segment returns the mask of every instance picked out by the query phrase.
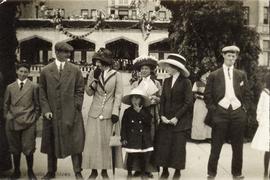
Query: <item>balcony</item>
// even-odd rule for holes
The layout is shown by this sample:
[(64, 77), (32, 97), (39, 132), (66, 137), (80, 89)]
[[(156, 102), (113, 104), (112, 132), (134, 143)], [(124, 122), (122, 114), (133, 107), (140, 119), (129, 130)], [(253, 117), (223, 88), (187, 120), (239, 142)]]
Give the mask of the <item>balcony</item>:
[[(54, 28), (55, 24), (52, 19), (19, 19), (16, 24), (18, 28)], [(141, 28), (138, 25), (139, 20), (134, 20), (130, 19), (124, 20), (106, 19), (104, 22), (104, 29), (123, 29), (127, 28), (132, 29), (137, 29)], [(63, 19), (62, 24), (65, 28), (92, 28), (96, 25), (96, 20), (92, 19), (77, 19), (75, 20)], [(167, 30), (169, 26), (170, 21), (155, 21), (152, 25), (154, 30), (157, 29), (162, 29)]]

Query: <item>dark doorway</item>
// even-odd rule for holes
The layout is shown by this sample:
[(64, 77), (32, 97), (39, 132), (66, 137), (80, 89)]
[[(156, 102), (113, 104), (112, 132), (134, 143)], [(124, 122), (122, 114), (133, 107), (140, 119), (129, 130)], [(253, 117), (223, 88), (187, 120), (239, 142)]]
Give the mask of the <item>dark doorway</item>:
[(37, 37), (34, 37), (34, 38), (20, 42), (20, 60), (24, 60), (30, 64), (46, 64), (48, 63), (48, 59), (50, 58), (52, 50), (52, 43)]
[(138, 58), (138, 45), (132, 42), (128, 41), (124, 39), (120, 39), (107, 44), (106, 43), (106, 48), (112, 51), (115, 61), (115, 65), (116, 63), (118, 67), (117, 69), (126, 71), (127, 69), (128, 71), (132, 70), (132, 62), (137, 56)]
[(149, 47), (149, 54), (154, 56), (160, 60), (160, 59), (164, 59), (166, 55), (167, 54), (172, 53), (171, 48), (171, 46), (168, 38), (167, 38), (163, 40), (155, 43), (150, 44)]
[(76, 64), (83, 64), (81, 65), (91, 64), (92, 62), (92, 60), (91, 60), (95, 50), (95, 44), (91, 42), (87, 41), (83, 39), (76, 39), (66, 42), (71, 45), (74, 49), (74, 51), (71, 55), (71, 62), (73, 62)]

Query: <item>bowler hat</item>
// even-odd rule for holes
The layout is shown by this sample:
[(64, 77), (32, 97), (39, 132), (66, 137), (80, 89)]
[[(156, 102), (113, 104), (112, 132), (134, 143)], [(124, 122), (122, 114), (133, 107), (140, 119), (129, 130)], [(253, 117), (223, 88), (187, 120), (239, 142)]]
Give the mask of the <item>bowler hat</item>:
[(74, 49), (72, 46), (65, 42), (59, 42), (55, 44), (55, 51), (61, 51), (59, 52), (63, 51), (68, 52), (72, 52)]
[(101, 48), (93, 55), (92, 60), (93, 64), (95, 64), (97, 60), (101, 60), (99, 61), (103, 62), (107, 64), (110, 65), (112, 64), (112, 58), (113, 60), (112, 54), (113, 53), (109, 50), (105, 48)]

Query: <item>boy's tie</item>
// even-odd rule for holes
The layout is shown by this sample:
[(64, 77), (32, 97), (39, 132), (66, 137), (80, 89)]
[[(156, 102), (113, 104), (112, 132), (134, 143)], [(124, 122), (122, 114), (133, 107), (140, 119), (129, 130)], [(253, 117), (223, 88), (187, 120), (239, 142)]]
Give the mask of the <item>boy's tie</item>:
[(20, 84), (20, 90), (22, 90), (24, 85), (24, 83), (22, 81)]
[(228, 76), (231, 81), (231, 77), (230, 68), (228, 68)]

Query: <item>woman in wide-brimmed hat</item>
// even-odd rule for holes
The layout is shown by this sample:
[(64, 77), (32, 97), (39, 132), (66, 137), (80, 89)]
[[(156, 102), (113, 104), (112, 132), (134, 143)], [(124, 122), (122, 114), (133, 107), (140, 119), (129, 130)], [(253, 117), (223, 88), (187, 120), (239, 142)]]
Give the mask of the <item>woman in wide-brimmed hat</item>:
[[(140, 73), (140, 78), (136, 81), (132, 83), (132, 89), (134, 88), (138, 88), (146, 92), (148, 97), (151, 101), (151, 105), (148, 108), (151, 113), (152, 117), (151, 122), (151, 136), (153, 140), (154, 138), (156, 129), (160, 118), (159, 117), (159, 104), (161, 92), (161, 87), (160, 83), (155, 77), (155, 70), (158, 64), (158, 60), (155, 57), (151, 56), (140, 56), (133, 61), (134, 66), (133, 64), (134, 70), (135, 70)], [(146, 173), (149, 177), (153, 177), (152, 173), (150, 172), (154, 172), (157, 171), (157, 167), (155, 167), (151, 161), (152, 157), (152, 152), (149, 152), (148, 155), (149, 160), (146, 166)], [(133, 170), (135, 170), (136, 171), (134, 175), (135, 176), (139, 176), (140, 174), (140, 165), (139, 167), (140, 162), (138, 160), (134, 160), (133, 166)]]
[[(111, 68), (112, 62), (112, 54), (109, 50), (104, 48), (100, 48), (100, 50), (94, 54), (92, 60), (96, 68), (89, 73), (87, 84), (86, 87), (86, 92), (89, 96), (93, 96), (92, 104), (91, 104), (88, 115), (88, 119), (86, 129), (86, 134), (85, 145), (83, 155), (83, 168), (88, 169), (93, 169), (89, 178), (94, 180), (98, 175), (98, 170), (102, 170), (100, 175), (104, 178), (108, 178), (107, 169), (112, 169), (112, 157), (111, 148), (109, 145), (110, 138), (112, 131), (113, 126), (115, 126), (116, 134), (120, 134), (119, 114), (121, 102), (123, 91), (121, 74)], [(116, 147), (115, 160), (116, 158), (116, 168), (122, 168), (122, 155), (121, 148)]]
[(168, 168), (174, 168), (175, 172), (173, 178), (175, 179), (179, 179), (181, 175), (180, 170), (185, 168), (186, 154), (186, 144), (187, 132), (191, 127), (191, 116), (192, 112), (190, 111), (192, 104), (192, 88), (191, 81), (187, 77), (189, 76), (189, 72), (186, 68), (186, 59), (182, 56), (178, 54), (170, 54), (167, 59), (159, 61), (159, 65), (166, 70), (170, 77), (165, 79), (164, 81), (160, 103), (160, 109), (161, 121), (159, 125), (158, 130), (156, 134), (155, 145), (155, 162), (157, 166), (163, 167), (163, 171), (160, 178), (167, 179), (169, 175)]
[(123, 97), (122, 102), (131, 106), (125, 110), (122, 120), (121, 133), (121, 137), (122, 145), (125, 151), (128, 155), (127, 162), (128, 177), (132, 176), (133, 165), (133, 161), (135, 160), (140, 162), (139, 165), (141, 172), (142, 177), (149, 176), (145, 173), (147, 162), (148, 164), (149, 158), (148, 153), (153, 151), (153, 141), (151, 135), (151, 118), (152, 116), (147, 106), (151, 105), (151, 102), (145, 92), (140, 89), (135, 88), (127, 95)]

